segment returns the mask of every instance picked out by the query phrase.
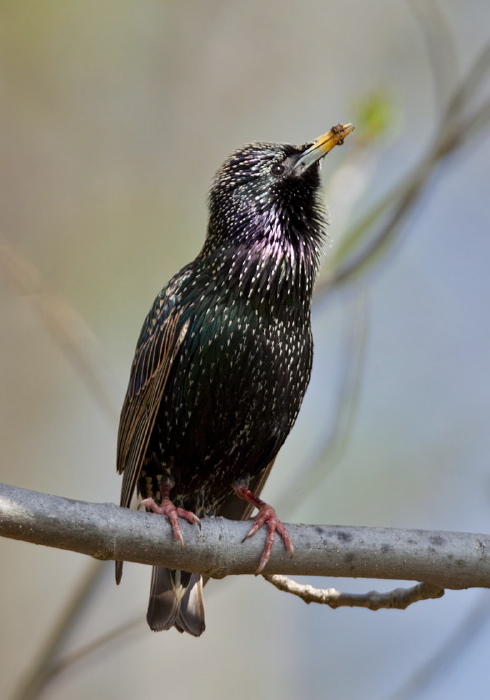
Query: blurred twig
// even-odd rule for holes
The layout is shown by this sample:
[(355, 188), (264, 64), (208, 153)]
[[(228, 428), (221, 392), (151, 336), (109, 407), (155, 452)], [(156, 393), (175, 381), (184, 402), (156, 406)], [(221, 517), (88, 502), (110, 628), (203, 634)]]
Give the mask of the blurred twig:
[(481, 53), (466, 77), (461, 82), (454, 94), (441, 120), (441, 124), (426, 155), (410, 176), (397, 186), (357, 224), (345, 236), (334, 253), (328, 277), (317, 287), (317, 296), (323, 296), (330, 293), (333, 289), (356, 279), (388, 252), (399, 239), (401, 229), (407, 218), (418, 203), (438, 165), (448, 156), (454, 154), (470, 141), (474, 139), (490, 121), (490, 100), (485, 101), (471, 112), (470, 106), (481, 83), (488, 74), (490, 66), (490, 43)]
[(12, 244), (0, 239), (0, 274), (20, 297), (26, 297), (36, 310), (43, 324), (79, 374), (99, 406), (113, 425), (117, 424), (119, 410), (108, 388), (108, 372), (97, 349), (97, 340), (83, 319), (67, 301), (50, 290), (38, 271)]
[(421, 668), (410, 677), (406, 684), (391, 696), (391, 700), (417, 700), (427, 690), (437, 677), (448, 669), (454, 669), (461, 662), (464, 650), (468, 645), (468, 640), (475, 637), (488, 624), (490, 617), (490, 606), (487, 594), (482, 597), (453, 633), (427, 661)]
[[(114, 382), (108, 379), (108, 371), (102, 360), (95, 337), (85, 322), (72, 305), (51, 290), (34, 265), (23, 256), (12, 244), (0, 239), (0, 274), (9, 284), (15, 293), (29, 300), (44, 326), (84, 382), (97, 404), (113, 426), (117, 425), (119, 409), (109, 388)], [(37, 697), (45, 685), (55, 672), (53, 664), (71, 630), (76, 626), (81, 615), (98, 586), (102, 577), (103, 569), (101, 561), (92, 563), (42, 646), (39, 659), (34, 664), (19, 695), (24, 700)]]
[[(141, 615), (136, 618), (131, 619), (113, 628), (105, 634), (99, 636), (90, 642), (82, 646), (74, 652), (67, 654), (60, 659), (50, 658), (46, 658), (46, 665), (42, 667), (40, 676), (36, 678), (34, 674), (29, 678), (29, 685), (23, 686), (14, 700), (32, 700), (37, 697), (45, 686), (57, 676), (73, 665), (81, 661), (95, 652), (112, 645), (118, 640), (122, 643), (122, 637), (129, 632), (132, 632), (139, 627), (146, 632), (147, 628)], [(60, 632), (65, 632), (61, 628)]]
[[(117, 425), (118, 407), (109, 388), (108, 371), (101, 359), (96, 340), (88, 326), (72, 306), (60, 296), (51, 291), (33, 264), (29, 261), (10, 243), (0, 239), (0, 274), (19, 296), (27, 298), (38, 314), (42, 323), (85, 383), (97, 404), (113, 426)], [(71, 630), (76, 626), (81, 615), (98, 586), (104, 569), (100, 562), (92, 562), (44, 643), (38, 660), (34, 665), (19, 696), (25, 699), (36, 697), (53, 674), (53, 664)]]
[(446, 17), (435, 0), (410, 0), (409, 4), (412, 8), (415, 16), (419, 21), (421, 29), (425, 37), (429, 59), (432, 70), (433, 86), (439, 113), (443, 113), (454, 90), (454, 86), (458, 84), (458, 65), (455, 44)]
[[(425, 36), (432, 68), (433, 82), (437, 105), (441, 113), (449, 104), (449, 97), (453, 86), (458, 84), (458, 69), (454, 42), (444, 15), (435, 0), (410, 0), (415, 14), (420, 20)], [(467, 647), (469, 639), (476, 636), (481, 629), (488, 621), (490, 610), (487, 596), (481, 598), (470, 614), (450, 637), (426, 663), (392, 696), (392, 700), (407, 700), (418, 697), (447, 668), (460, 660), (462, 655), (462, 648)], [(459, 99), (453, 100), (452, 110), (448, 109), (449, 117), (456, 116), (464, 107), (465, 98), (462, 91)], [(486, 73), (485, 65), (488, 59), (485, 51), (480, 62), (481, 74), (478, 67), (473, 73), (475, 84), (479, 83), (479, 76)], [(480, 118), (489, 119), (482, 110)]]
[(70, 599), (58, 620), (43, 644), (40, 655), (36, 661), (26, 679), (16, 695), (16, 700), (30, 700), (37, 697), (45, 686), (54, 675), (66, 665), (57, 659), (69, 635), (78, 623), (98, 589), (98, 585), (105, 568), (102, 562), (92, 561), (90, 566), (86, 571), (76, 587), (72, 592)]

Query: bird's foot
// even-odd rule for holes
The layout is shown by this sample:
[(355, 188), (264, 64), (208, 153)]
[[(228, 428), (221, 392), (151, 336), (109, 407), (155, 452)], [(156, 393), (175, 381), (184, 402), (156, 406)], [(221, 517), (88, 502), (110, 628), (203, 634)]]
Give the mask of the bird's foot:
[(182, 549), (184, 549), (184, 541), (179, 521), (179, 517), (183, 518), (191, 524), (197, 524), (201, 529), (201, 523), (198, 517), (192, 512), (174, 505), (169, 496), (171, 485), (167, 484), (159, 486), (162, 494), (162, 500), (160, 505), (152, 498), (147, 498), (140, 503), (140, 506), (144, 506), (147, 510), (158, 514), (165, 515), (168, 519), (172, 527), (174, 537), (180, 544)]
[(282, 537), (285, 547), (292, 558), (294, 554), (294, 549), (287, 529), (282, 522), (278, 519), (275, 509), (260, 499), (241, 483), (237, 483), (233, 487), (237, 496), (258, 508), (259, 512), (253, 519), (254, 523), (244, 539), (251, 538), (266, 522), (268, 529), (265, 546), (260, 560), (256, 575), (261, 573), (269, 560), (276, 532)]

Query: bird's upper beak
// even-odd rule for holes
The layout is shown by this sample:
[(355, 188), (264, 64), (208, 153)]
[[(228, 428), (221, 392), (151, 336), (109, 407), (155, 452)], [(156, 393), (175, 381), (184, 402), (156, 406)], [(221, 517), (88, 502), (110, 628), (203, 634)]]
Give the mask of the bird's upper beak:
[(328, 153), (337, 145), (342, 145), (346, 136), (354, 130), (353, 125), (349, 123), (344, 125), (338, 124), (334, 126), (327, 132), (318, 138), (310, 145), (306, 149), (295, 163), (294, 170), (299, 172), (303, 172), (316, 162), (322, 158)]

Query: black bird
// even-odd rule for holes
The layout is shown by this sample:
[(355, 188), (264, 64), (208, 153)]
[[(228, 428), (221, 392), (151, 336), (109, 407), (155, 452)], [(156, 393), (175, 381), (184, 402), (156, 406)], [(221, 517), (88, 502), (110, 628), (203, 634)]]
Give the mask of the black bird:
[[(149, 510), (166, 515), (172, 524), (175, 538), (183, 543), (178, 517), (199, 524), (199, 518), (218, 515), (238, 520), (248, 518), (254, 506), (260, 509), (248, 536), (267, 523), (268, 535), (258, 572), (267, 564), (276, 530), (292, 556), (293, 548), (288, 534), (272, 508), (258, 498), (278, 452), (294, 424), (310, 379), (313, 349), (310, 318), (311, 297), (325, 235), (325, 216), (320, 197), (320, 160), (354, 128), (349, 124), (336, 126), (315, 141), (301, 146), (271, 143), (251, 143), (235, 151), (218, 170), (209, 196), (209, 222), (205, 244), (198, 256), (171, 279), (157, 297), (145, 321), (137, 345), (119, 426), (117, 468), (123, 475), (121, 506), (129, 507), (135, 488), (144, 499), (141, 503)], [(147, 620), (152, 631), (176, 628), (198, 637), (205, 629), (201, 576), (154, 566)], [(122, 578), (122, 562), (116, 562), (116, 581)]]

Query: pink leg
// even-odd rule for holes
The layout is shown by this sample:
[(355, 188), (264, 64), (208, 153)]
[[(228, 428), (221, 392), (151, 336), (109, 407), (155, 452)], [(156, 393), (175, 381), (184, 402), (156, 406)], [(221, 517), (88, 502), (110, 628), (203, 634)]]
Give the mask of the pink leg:
[(259, 512), (253, 519), (254, 523), (244, 539), (251, 537), (267, 522), (268, 532), (264, 549), (259, 564), (256, 575), (260, 574), (268, 562), (277, 531), (282, 538), (285, 547), (292, 558), (294, 554), (294, 549), (287, 529), (279, 519), (276, 514), (275, 509), (257, 497), (247, 488), (242, 484), (235, 484), (233, 487), (237, 496), (258, 508)]
[(192, 524), (197, 524), (201, 527), (200, 519), (193, 513), (184, 509), (174, 505), (170, 498), (170, 491), (173, 486), (172, 482), (168, 481), (160, 485), (160, 491), (162, 495), (161, 505), (158, 505), (153, 498), (148, 498), (142, 501), (140, 505), (145, 507), (149, 511), (166, 516), (171, 524), (175, 540), (180, 542), (181, 548), (184, 549), (184, 540), (178, 518), (182, 517)]

